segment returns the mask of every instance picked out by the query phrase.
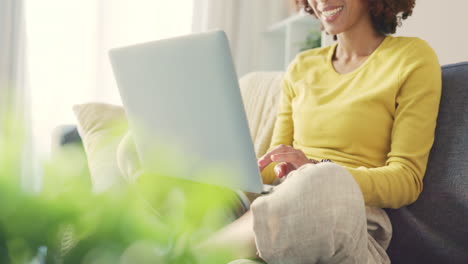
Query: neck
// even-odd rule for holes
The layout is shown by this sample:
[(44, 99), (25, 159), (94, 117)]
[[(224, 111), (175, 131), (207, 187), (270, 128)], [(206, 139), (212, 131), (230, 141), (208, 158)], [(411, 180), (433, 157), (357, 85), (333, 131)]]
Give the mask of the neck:
[(338, 44), (335, 56), (338, 59), (350, 59), (355, 58), (366, 57), (370, 55), (381, 43), (384, 40), (385, 36), (377, 32), (374, 28), (369, 17), (369, 19), (362, 19), (355, 25), (351, 29), (339, 34), (338, 35)]

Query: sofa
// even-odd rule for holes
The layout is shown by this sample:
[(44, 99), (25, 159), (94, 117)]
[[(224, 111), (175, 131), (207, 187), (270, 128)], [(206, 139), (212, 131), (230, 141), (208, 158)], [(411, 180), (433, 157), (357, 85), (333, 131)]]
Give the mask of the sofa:
[[(424, 181), (424, 188), (422, 194), (416, 202), (408, 206), (395, 210), (386, 210), (393, 224), (393, 237), (388, 252), (393, 263), (397, 264), (418, 263), (468, 263), (468, 62), (442, 66), (443, 80), (443, 88), (434, 144), (432, 148)], [(275, 114), (280, 91), (281, 72), (258, 72), (249, 74), (240, 79), (241, 90), (252, 136), (257, 156), (261, 156), (267, 149), (270, 143), (275, 120)], [(80, 144), (80, 137), (84, 132), (77, 133), (76, 127), (68, 126), (60, 129), (58, 135), (55, 139), (57, 145)], [(119, 164), (127, 161), (119, 154), (113, 156), (117, 161), (121, 170), (120, 177), (129, 178), (133, 177), (135, 166)], [(130, 136), (123, 136), (118, 139), (126, 142), (123, 147), (113, 147), (113, 151), (123, 148), (119, 153), (126, 152), (125, 148), (132, 144)], [(88, 155), (89, 150), (85, 141), (85, 149)], [(93, 162), (88, 159), (88, 163)]]
[(468, 263), (468, 62), (442, 66), (443, 81), (441, 103), (437, 123), (435, 141), (431, 151), (424, 180), (424, 187), (421, 195), (415, 203), (397, 210), (387, 210), (393, 225), (393, 237), (388, 251), (393, 263), (397, 264), (410, 263)]

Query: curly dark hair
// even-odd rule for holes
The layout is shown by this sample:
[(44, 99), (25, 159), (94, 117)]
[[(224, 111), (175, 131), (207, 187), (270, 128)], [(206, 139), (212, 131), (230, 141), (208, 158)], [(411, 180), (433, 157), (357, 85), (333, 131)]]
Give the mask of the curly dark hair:
[[(373, 25), (377, 32), (386, 35), (395, 33), (397, 26), (401, 26), (401, 21), (407, 18), (412, 15), (412, 12), (415, 5), (415, 0), (367, 0), (368, 4)], [(315, 16), (313, 9), (309, 5), (307, 0), (297, 0), (303, 7), (305, 11)]]

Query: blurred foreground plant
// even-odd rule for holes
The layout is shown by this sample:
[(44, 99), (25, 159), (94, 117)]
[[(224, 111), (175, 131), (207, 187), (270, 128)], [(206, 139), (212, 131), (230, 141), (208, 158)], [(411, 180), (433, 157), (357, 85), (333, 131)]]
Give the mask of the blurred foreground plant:
[(201, 252), (195, 249), (197, 244), (232, 219), (229, 215), (235, 198), (233, 193), (221, 188), (179, 180), (161, 175), (141, 175), (138, 185), (120, 187), (102, 194), (93, 194), (90, 190), (87, 170), (83, 170), (83, 151), (76, 147), (68, 147), (43, 164), (43, 187), (41, 193), (26, 193), (20, 187), (21, 138), (9, 133), (0, 135), (0, 263), (173, 263), (226, 263), (231, 257), (229, 251)]

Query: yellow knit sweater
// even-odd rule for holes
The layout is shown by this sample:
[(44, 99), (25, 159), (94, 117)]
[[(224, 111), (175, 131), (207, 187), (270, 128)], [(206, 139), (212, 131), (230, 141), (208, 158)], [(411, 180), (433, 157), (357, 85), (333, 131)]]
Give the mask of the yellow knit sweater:
[[(343, 166), (354, 176), (363, 193), (366, 205), (388, 208), (397, 208), (414, 202), (422, 190), (422, 181), (426, 168), (429, 152), (433, 143), (441, 91), (441, 70), (436, 54), (426, 42), (417, 38), (387, 36), (381, 44), (359, 68), (347, 74), (338, 74), (332, 66), (332, 57), (337, 45), (306, 51), (298, 55), (289, 67), (282, 83), (282, 92), (271, 147), (281, 144), (290, 145), (303, 151), (309, 158), (320, 159), (330, 159), (334, 162)], [(270, 183), (276, 178), (273, 169), (275, 164), (271, 164), (262, 173), (264, 183)]]

